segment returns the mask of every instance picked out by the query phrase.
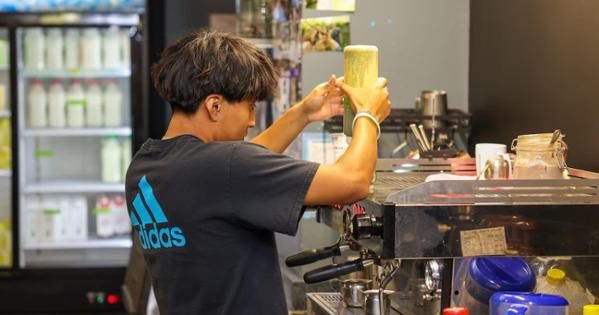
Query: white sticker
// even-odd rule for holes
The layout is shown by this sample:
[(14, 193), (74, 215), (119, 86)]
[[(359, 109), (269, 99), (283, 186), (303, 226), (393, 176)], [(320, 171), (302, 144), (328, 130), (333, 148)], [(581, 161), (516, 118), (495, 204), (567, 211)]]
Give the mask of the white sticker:
[(466, 257), (473, 256), (496, 255), (505, 255), (508, 248), (506, 238), (505, 227), (494, 227), (496, 228), (491, 228), (463, 231), (460, 232), (462, 255)]

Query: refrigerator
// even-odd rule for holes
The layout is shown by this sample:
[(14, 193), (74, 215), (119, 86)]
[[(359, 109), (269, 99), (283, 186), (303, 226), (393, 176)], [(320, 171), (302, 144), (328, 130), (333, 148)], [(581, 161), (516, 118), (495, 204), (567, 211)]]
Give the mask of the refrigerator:
[(142, 105), (142, 92), (144, 88), (142, 15), (137, 13), (73, 13), (34, 13), (0, 14), (0, 313), (33, 312), (98, 312), (123, 310), (121, 287), (132, 244), (131, 230), (124, 197), (124, 174), (134, 151), (147, 137), (147, 114)]

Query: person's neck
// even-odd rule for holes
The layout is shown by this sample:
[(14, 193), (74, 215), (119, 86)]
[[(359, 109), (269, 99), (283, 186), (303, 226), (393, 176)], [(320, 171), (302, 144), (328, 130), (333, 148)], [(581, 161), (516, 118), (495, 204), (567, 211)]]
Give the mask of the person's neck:
[[(202, 121), (208, 119), (202, 119), (202, 113), (199, 112), (194, 114), (187, 114), (180, 111), (174, 111), (165, 134), (163, 137), (164, 140), (183, 135), (192, 135), (200, 139), (204, 142), (207, 143), (215, 140), (215, 135), (211, 130), (209, 121)], [(198, 127), (202, 125), (202, 128)]]

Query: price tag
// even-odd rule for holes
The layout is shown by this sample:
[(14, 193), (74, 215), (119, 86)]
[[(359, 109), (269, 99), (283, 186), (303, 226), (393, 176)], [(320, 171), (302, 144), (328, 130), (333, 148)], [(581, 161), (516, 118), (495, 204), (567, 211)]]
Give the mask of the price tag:
[(473, 256), (498, 255), (505, 255), (508, 248), (507, 245), (505, 227), (494, 227), (496, 228), (491, 228), (463, 231), (460, 232), (462, 255), (466, 257)]

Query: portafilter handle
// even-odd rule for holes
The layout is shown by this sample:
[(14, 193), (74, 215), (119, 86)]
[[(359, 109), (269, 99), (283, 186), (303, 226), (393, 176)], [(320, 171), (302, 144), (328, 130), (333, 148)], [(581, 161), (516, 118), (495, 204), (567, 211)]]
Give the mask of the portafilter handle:
[(309, 284), (314, 283), (330, 280), (334, 278), (349, 274), (354, 272), (363, 270), (367, 266), (373, 264), (372, 260), (357, 259), (352, 261), (340, 264), (335, 264), (322, 267), (316, 269), (308, 272), (304, 276), (304, 282)]
[(337, 244), (322, 248), (303, 251), (290, 256), (286, 258), (285, 262), (286, 266), (291, 267), (295, 267), (312, 263), (317, 261), (335, 256), (341, 255), (341, 251), (346, 248), (344, 247), (350, 248), (346, 245), (341, 245)]

